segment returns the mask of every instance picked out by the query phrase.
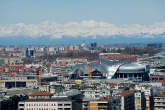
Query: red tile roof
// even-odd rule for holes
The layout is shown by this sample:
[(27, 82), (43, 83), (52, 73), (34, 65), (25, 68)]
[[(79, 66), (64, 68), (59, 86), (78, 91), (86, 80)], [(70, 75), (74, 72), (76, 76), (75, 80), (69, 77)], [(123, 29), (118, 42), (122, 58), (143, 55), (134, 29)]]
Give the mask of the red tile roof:
[(156, 95), (159, 97), (165, 97), (165, 92), (164, 94)]
[(54, 95), (52, 93), (45, 91), (40, 91), (38, 92), (34, 92), (29, 95), (31, 96), (49, 96)]
[(132, 94), (134, 92), (125, 91), (120, 93), (114, 94), (118, 96), (118, 95), (121, 96), (126, 96)]

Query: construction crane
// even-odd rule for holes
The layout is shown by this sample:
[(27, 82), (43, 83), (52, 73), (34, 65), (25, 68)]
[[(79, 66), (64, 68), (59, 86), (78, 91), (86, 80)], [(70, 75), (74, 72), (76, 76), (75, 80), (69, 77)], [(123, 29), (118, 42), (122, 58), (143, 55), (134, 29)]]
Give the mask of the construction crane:
[(91, 75), (91, 67), (88, 63), (88, 81), (89, 83), (92, 78)]
[(43, 70), (39, 69), (38, 78), (38, 86), (41, 86), (41, 82), (42, 84), (41, 79), (42, 71)]
[(42, 74), (42, 69), (41, 67), (38, 71), (38, 86), (42, 86), (40, 85), (44, 84), (48, 85), (50, 83), (46, 82), (42, 82), (42, 78), (41, 80)]

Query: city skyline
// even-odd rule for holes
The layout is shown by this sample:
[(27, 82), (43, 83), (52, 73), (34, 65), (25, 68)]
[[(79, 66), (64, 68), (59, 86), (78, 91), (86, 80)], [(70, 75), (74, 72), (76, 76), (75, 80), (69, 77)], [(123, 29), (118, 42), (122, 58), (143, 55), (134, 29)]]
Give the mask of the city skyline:
[(165, 110), (165, 16), (164, 12), (165, 8), (165, 0), (0, 0), (0, 110)]

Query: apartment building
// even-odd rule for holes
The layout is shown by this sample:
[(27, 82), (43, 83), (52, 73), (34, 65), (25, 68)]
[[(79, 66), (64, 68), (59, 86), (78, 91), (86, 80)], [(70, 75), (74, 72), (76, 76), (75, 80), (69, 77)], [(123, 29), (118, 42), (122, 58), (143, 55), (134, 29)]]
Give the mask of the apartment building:
[(144, 92), (136, 92), (135, 95), (135, 110), (146, 110), (146, 104)]
[(161, 95), (154, 96), (154, 110), (165, 110), (165, 94), (159, 94)]
[(120, 99), (120, 110), (134, 110), (135, 108), (134, 97), (134, 93), (133, 92), (123, 91), (125, 92), (118, 93), (113, 96), (117, 96), (115, 97)]
[(59, 99), (36, 99), (38, 100), (34, 99), (30, 99), (23, 101), (19, 102), (18, 106), (18, 110), (75, 110), (73, 109), (72, 108), (72, 101), (68, 99), (61, 98)]

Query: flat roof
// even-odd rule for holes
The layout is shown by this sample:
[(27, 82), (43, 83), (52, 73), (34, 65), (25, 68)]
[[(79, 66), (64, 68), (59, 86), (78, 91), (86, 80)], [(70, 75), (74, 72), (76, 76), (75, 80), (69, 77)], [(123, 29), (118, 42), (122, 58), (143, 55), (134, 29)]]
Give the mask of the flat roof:
[(54, 98), (50, 99), (28, 99), (22, 102), (52, 102), (56, 101), (58, 102), (61, 101), (59, 102), (66, 101), (73, 101), (71, 99), (65, 98)]

